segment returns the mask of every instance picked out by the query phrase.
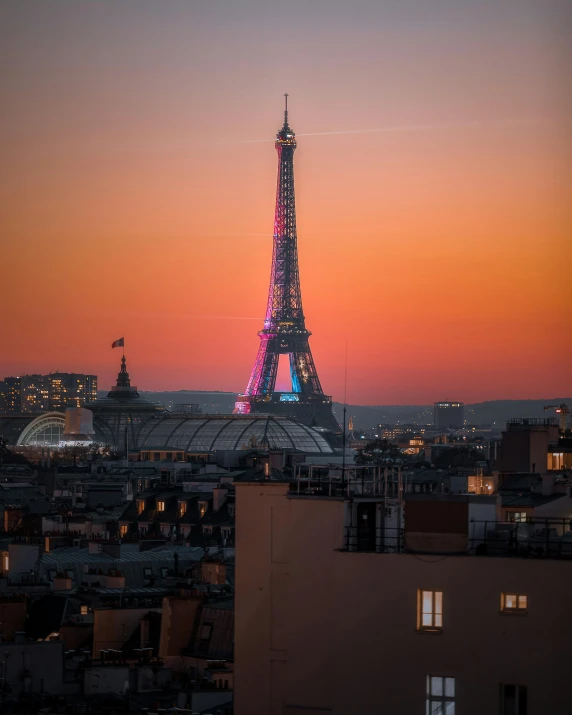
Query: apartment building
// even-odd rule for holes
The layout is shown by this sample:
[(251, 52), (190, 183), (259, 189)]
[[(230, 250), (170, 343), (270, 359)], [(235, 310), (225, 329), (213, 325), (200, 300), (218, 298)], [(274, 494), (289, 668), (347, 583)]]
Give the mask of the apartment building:
[(414, 494), (401, 504), (350, 486), (304, 484), (262, 480), (236, 483), (237, 525), (235, 603), (235, 715), (380, 715), (479, 715), (565, 715), (572, 701), (571, 653), (572, 617), (565, 595), (572, 585), (572, 563), (561, 550), (556, 554), (531, 535), (514, 540), (519, 524), (502, 524), (499, 496)]

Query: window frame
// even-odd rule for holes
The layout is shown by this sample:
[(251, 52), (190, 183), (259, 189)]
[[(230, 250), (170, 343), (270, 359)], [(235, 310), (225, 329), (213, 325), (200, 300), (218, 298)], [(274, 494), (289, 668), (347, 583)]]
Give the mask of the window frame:
[[(527, 686), (515, 684), (499, 683), (499, 711), (500, 715), (527, 715), (528, 707), (528, 701)], [(509, 710), (507, 706), (505, 688), (510, 688), (514, 688), (514, 707)]]
[(202, 622), (199, 636), (199, 640), (204, 643), (210, 641), (212, 635), (213, 629), (213, 622)]
[[(528, 612), (528, 594), (520, 594), (517, 592), (501, 592), (500, 603), (500, 613), (504, 615), (508, 614), (512, 615), (516, 614), (521, 615), (526, 615)], [(507, 598), (514, 598), (516, 605), (512, 606), (507, 605)]]
[[(443, 629), (443, 591), (435, 590), (423, 589), (419, 588), (417, 598), (417, 631), (429, 633), (441, 633)], [(431, 594), (431, 611), (424, 611), (425, 599), (425, 594)], [(430, 623), (424, 623), (425, 616), (430, 616)]]
[[(456, 679), (448, 675), (436, 675), (426, 674), (426, 715), (433, 715), (433, 710), (432, 705), (437, 704), (441, 704), (441, 713), (437, 715), (455, 715), (456, 695)], [(433, 680), (441, 680), (441, 693), (433, 693)], [(447, 681), (452, 681), (452, 694), (447, 693), (449, 682)], [(451, 704), (453, 706), (452, 710), (446, 710), (444, 707)]]

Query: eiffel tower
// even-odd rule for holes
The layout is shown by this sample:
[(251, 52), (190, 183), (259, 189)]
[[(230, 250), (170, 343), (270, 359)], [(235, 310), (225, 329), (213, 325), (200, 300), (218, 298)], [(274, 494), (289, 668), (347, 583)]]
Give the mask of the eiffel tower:
[[(275, 145), (278, 155), (278, 172), (271, 275), (264, 329), (259, 332), (260, 346), (246, 391), (237, 397), (235, 412), (240, 414), (259, 413), (269, 413), (287, 416), (307, 424), (326, 428), (338, 434), (341, 430), (332, 412), (332, 399), (323, 392), (309, 345), (310, 332), (306, 328), (302, 304), (298, 263), (293, 158), (296, 147), (295, 135), (288, 123), (288, 94), (285, 98), (284, 123), (276, 137)], [(279, 358), (283, 353), (289, 356), (291, 387), (290, 392), (275, 392)]]

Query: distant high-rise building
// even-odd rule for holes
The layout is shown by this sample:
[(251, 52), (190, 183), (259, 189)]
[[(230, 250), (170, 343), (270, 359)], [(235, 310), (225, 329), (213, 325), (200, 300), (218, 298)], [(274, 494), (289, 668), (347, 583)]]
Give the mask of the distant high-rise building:
[(460, 402), (454, 402), (447, 401), (443, 402), (434, 402), (434, 424), (439, 428), (447, 428), (462, 427), (464, 423), (464, 403)]
[(34, 374), (32, 375), (25, 375), (20, 378), (20, 392), (21, 402), (20, 411), (25, 413), (50, 411), (50, 381), (49, 376), (45, 375)]
[(97, 399), (97, 376), (93, 375), (70, 373), (53, 373), (47, 377), (51, 380), (50, 409), (55, 410), (65, 409), (67, 407), (79, 407), (89, 401)]
[(69, 407), (81, 407), (84, 403), (97, 399), (97, 376), (73, 373), (54, 373), (46, 375), (33, 374), (14, 377), (6, 377), (0, 384), (0, 412), (7, 413), (38, 413), (50, 411), (62, 411)]
[(7, 377), (2, 381), (0, 383), (0, 412), (9, 413), (16, 413), (21, 412), (21, 377)]

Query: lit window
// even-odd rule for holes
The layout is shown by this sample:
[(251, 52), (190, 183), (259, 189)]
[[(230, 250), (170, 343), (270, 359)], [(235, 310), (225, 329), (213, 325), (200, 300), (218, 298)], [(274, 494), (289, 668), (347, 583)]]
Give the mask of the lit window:
[(138, 515), (142, 513), (144, 511), (145, 507), (145, 501), (141, 499), (139, 500), (137, 500), (137, 511)]
[(426, 703), (426, 715), (455, 715), (455, 679), (450, 677), (432, 676), (427, 674), (426, 683), (427, 692)]
[(185, 502), (180, 502), (179, 505), (179, 517), (180, 517), (184, 516), (187, 510), (187, 503)]
[(88, 606), (86, 605), (81, 605), (80, 610), (81, 615), (87, 615), (88, 613)]
[(207, 510), (207, 506), (205, 502), (200, 502), (199, 505), (199, 511), (201, 519), (204, 516)]
[(500, 700), (501, 704), (500, 715), (526, 715), (527, 711), (527, 688), (523, 686), (504, 684), (500, 684)]
[(418, 630), (423, 630), (436, 631), (442, 629), (442, 592), (438, 591), (432, 591), (418, 590)]
[(124, 524), (123, 524), (121, 525), (120, 526), (120, 534), (121, 536), (125, 536), (127, 533), (128, 529), (128, 525)]
[(501, 593), (501, 612), (508, 613), (526, 613), (528, 604), (526, 595), (513, 594), (507, 593)]
[(525, 512), (511, 512), (513, 513), (509, 513), (509, 521), (514, 522), (526, 522), (527, 520), (527, 513)]
[(165, 510), (165, 501), (161, 500), (158, 500), (157, 503), (157, 511), (162, 512), (166, 511)]

